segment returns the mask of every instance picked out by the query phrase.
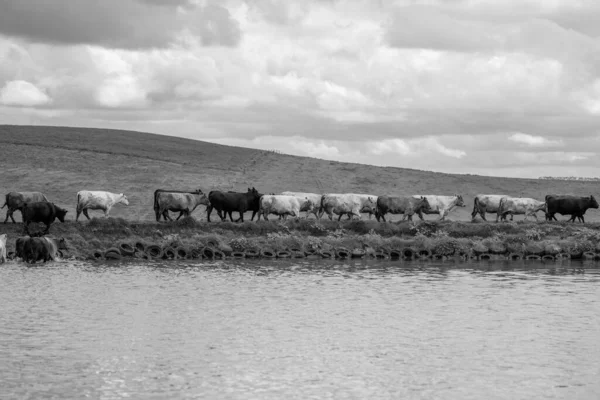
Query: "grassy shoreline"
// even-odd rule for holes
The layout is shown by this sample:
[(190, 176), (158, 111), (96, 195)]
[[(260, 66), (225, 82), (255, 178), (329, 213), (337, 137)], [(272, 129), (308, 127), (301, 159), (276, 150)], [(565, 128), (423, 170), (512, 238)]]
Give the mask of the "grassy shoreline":
[[(390, 251), (411, 251), (437, 257), (477, 257), (484, 258), (488, 255), (507, 257), (512, 254), (520, 257), (562, 254), (571, 258), (592, 257), (585, 252), (600, 253), (600, 223), (582, 225), (564, 222), (510, 222), (498, 223), (450, 221), (436, 221), (389, 223), (379, 223), (373, 220), (344, 221), (340, 222), (309, 219), (236, 223), (226, 222), (207, 223), (190, 217), (176, 222), (131, 221), (120, 218), (94, 218), (90, 221), (76, 223), (72, 221), (52, 224), (50, 236), (66, 238), (68, 249), (65, 258), (86, 259), (103, 258), (106, 250), (117, 247), (122, 243), (152, 245), (157, 245), (163, 248), (199, 249), (208, 246), (214, 247), (229, 255), (233, 252), (268, 249), (275, 253), (294, 249), (309, 253), (328, 251), (335, 253), (336, 249), (345, 249), (360, 255), (361, 250), (372, 256), (380, 253), (389, 255)], [(16, 238), (24, 235), (23, 224), (2, 224), (0, 228), (0, 233), (8, 233), (7, 252), (13, 252)]]

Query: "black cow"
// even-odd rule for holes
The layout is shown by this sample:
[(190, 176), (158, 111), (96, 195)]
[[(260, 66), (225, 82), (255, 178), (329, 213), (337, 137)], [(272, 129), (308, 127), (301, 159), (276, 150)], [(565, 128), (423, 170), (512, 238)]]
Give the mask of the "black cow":
[(229, 214), (230, 219), (233, 223), (232, 212), (234, 211), (239, 212), (240, 216), (235, 222), (239, 221), (243, 222), (243, 214), (247, 211), (253, 211), (251, 221), (253, 220), (260, 207), (260, 199), (262, 195), (253, 187), (251, 190), (249, 187), (247, 193), (242, 193), (214, 191), (210, 191), (208, 198), (210, 203), (207, 207), (207, 221), (210, 222), (210, 215), (213, 208), (216, 209), (218, 214), (222, 221), (225, 221), (227, 214)]
[(377, 200), (377, 208), (376, 217), (379, 222), (381, 218), (386, 223), (385, 214), (389, 213), (396, 214), (404, 214), (411, 221), (414, 214), (418, 214), (422, 212), (426, 213), (432, 209), (426, 197), (422, 197), (418, 199), (412, 196), (379, 196)]
[(26, 203), (23, 207), (22, 214), (23, 212), (23, 220), (26, 232), (29, 234), (29, 224), (32, 222), (42, 222), (47, 226), (43, 233), (48, 233), (50, 226), (55, 220), (57, 218), (63, 223), (67, 210), (61, 208), (50, 202), (35, 202), (33, 203)]
[(562, 215), (571, 215), (569, 221), (574, 222), (576, 217), (583, 223), (585, 222), (584, 215), (588, 208), (594, 208), (598, 209), (599, 205), (593, 195), (586, 197), (567, 195), (547, 195), (545, 199), (547, 207), (546, 220), (557, 220), (555, 216), (556, 212)]
[(38, 237), (31, 237), (23, 243), (23, 253), (22, 257), (24, 262), (30, 263), (34, 263), (39, 260), (41, 260), (45, 262), (51, 259), (50, 252), (45, 239)]

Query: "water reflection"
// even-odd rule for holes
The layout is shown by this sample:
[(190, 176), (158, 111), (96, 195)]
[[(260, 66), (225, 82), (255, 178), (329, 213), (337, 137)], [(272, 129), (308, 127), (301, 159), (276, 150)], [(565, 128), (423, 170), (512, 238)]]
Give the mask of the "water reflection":
[(126, 262), (104, 263), (66, 262), (34, 266), (8, 262), (0, 268), (0, 378), (6, 398), (232, 398), (249, 399), (362, 398), (600, 398), (598, 372), (600, 323), (597, 314), (600, 304), (600, 270), (595, 262), (565, 262), (559, 263), (490, 261), (484, 263), (305, 260), (274, 261), (244, 260), (233, 262)]

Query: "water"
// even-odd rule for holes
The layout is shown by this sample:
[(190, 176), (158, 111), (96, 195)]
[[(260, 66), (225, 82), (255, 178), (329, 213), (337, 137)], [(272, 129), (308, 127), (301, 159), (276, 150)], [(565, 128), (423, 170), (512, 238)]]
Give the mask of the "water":
[(520, 264), (488, 263), (470, 264), (365, 262), (235, 262), (215, 263), (116, 264), (62, 263), (34, 266), (12, 263), (0, 265), (0, 399), (122, 399), (283, 399), (600, 399), (600, 271), (595, 264)]

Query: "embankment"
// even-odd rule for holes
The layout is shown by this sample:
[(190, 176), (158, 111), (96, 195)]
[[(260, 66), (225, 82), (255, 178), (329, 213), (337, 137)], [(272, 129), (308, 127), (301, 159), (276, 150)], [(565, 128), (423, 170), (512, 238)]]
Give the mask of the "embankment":
[[(85, 259), (117, 258), (136, 255), (140, 258), (168, 258), (233, 257), (302, 257), (308, 255), (320, 257), (434, 258), (523, 259), (538, 259), (575, 258), (600, 259), (600, 224), (577, 224), (562, 222), (477, 223), (452, 221), (441, 222), (387, 223), (365, 220), (340, 222), (310, 219), (235, 223), (225, 222), (205, 223), (189, 217), (177, 222), (163, 223), (130, 221), (118, 218), (95, 218), (88, 222), (54, 223), (51, 228), (51, 236), (66, 238), (68, 248), (64, 258)], [(8, 233), (8, 252), (14, 252), (16, 238), (23, 235), (23, 224), (6, 224), (0, 226), (0, 233)]]

